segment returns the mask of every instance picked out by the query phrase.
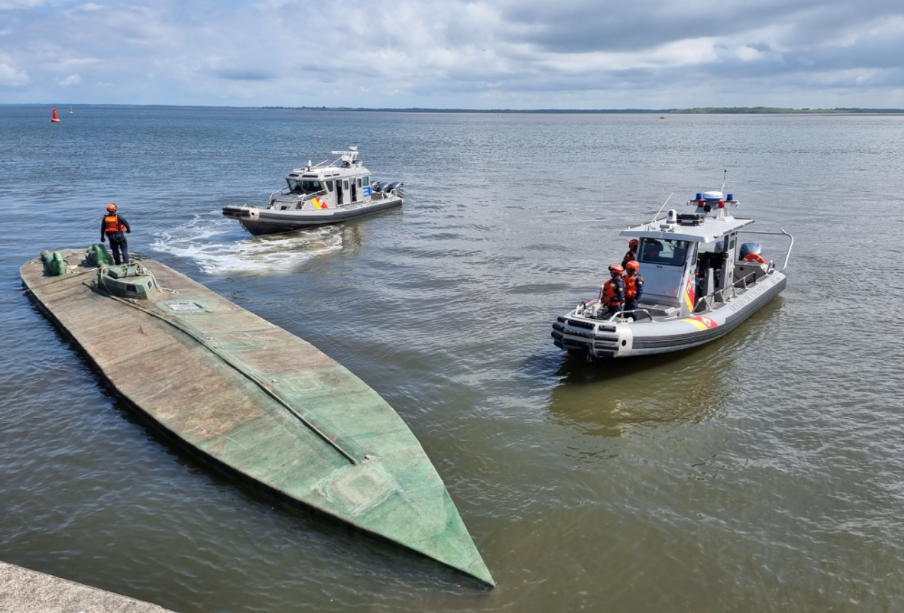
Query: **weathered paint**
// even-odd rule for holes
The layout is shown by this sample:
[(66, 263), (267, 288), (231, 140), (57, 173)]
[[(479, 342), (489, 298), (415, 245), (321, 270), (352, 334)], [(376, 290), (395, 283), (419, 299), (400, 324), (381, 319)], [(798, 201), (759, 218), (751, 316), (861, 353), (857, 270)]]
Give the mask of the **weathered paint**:
[(46, 274), (40, 257), (22, 265), (21, 277), (33, 297), (91, 359), (115, 391), (148, 416), (168, 434), (220, 465), (288, 497), (365, 531), (393, 541), (493, 585), (493, 581), (443, 483), (417, 439), (393, 409), (376, 392), (342, 366), (305, 341), (247, 311), (161, 263), (146, 259), (141, 261), (165, 291), (138, 302), (113, 298), (92, 286), (98, 269), (79, 250), (62, 250), (69, 272), (55, 278)]

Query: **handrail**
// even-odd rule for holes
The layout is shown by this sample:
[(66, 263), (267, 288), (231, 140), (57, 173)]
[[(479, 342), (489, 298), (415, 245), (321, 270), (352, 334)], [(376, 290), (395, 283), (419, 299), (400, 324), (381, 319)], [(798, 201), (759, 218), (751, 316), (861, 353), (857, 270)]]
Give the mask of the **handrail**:
[(696, 312), (701, 303), (705, 301), (709, 298), (711, 298), (715, 297), (715, 291), (714, 293), (701, 296), (696, 302), (692, 311), (691, 312), (692, 314)]
[(752, 234), (765, 235), (786, 236), (791, 240), (782, 267), (778, 270), (781, 272), (787, 268), (794, 242), (794, 237), (783, 229), (780, 229), (780, 232), (773, 232), (751, 231), (743, 230), (738, 232), (738, 234)]
[(749, 273), (743, 277), (735, 280), (740, 282), (744, 283), (743, 288), (746, 289), (748, 288), (748, 278), (753, 277), (753, 280), (751, 284), (756, 283), (756, 272), (754, 271)]

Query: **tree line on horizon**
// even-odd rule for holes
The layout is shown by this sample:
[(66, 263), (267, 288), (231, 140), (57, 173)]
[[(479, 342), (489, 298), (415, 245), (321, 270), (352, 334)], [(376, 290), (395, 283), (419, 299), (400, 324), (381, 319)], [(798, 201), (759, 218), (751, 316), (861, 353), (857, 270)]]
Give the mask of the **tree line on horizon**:
[(385, 112), (446, 113), (515, 114), (659, 114), (904, 114), (904, 109), (843, 107), (828, 108), (752, 107), (701, 107), (681, 109), (551, 109), (531, 109), (527, 110), (511, 109), (478, 109), (413, 107), (403, 108), (388, 108), (305, 106), (297, 107), (267, 106), (260, 108), (323, 111), (362, 111)]

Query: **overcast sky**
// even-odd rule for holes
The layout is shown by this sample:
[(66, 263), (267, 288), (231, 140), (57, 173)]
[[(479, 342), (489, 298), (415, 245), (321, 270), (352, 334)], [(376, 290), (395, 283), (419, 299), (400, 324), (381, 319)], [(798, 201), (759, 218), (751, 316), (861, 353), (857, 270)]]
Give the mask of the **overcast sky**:
[(0, 103), (96, 103), (256, 106), (341, 106), (374, 108), (563, 109), (682, 108), (704, 106), (743, 106), (904, 108), (904, 0), (533, 0), (362, 0), (355, 2), (335, 0), (134, 0), (130, 1), (0, 0)]

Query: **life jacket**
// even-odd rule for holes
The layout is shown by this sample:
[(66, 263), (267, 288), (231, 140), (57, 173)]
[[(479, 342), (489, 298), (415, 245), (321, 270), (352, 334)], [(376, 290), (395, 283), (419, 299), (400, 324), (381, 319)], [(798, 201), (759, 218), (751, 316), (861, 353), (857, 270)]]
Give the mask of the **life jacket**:
[(741, 261), (748, 262), (757, 262), (761, 264), (765, 264), (766, 260), (758, 254), (750, 253)]
[(631, 261), (636, 261), (636, 254), (634, 250), (629, 250), (625, 255), (622, 262), (622, 267), (626, 267), (627, 263)]
[(617, 279), (609, 279), (604, 283), (601, 299), (606, 306), (618, 306), (622, 304), (624, 295), (624, 286), (620, 277)]
[(624, 287), (625, 288), (624, 293), (626, 300), (636, 300), (642, 292), (643, 280), (643, 275), (636, 273), (633, 275), (626, 275), (623, 277)]
[(107, 234), (115, 234), (124, 232), (125, 228), (119, 221), (118, 214), (104, 215), (104, 232)]

